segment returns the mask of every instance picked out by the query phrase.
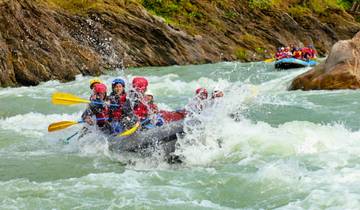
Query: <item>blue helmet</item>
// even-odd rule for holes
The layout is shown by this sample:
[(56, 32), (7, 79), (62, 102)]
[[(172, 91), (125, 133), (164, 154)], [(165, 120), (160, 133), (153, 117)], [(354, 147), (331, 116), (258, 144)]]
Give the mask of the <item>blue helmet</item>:
[(125, 81), (122, 79), (116, 79), (112, 81), (112, 87), (113, 89), (115, 85), (120, 84), (125, 88)]

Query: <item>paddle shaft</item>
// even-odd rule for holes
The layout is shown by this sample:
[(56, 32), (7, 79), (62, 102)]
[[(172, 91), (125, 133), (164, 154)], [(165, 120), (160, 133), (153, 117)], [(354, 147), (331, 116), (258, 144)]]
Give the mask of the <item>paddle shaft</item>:
[[(104, 102), (90, 101), (91, 104), (102, 105), (104, 105)], [(119, 107), (121, 105), (115, 104), (108, 104), (108, 105), (116, 107)]]

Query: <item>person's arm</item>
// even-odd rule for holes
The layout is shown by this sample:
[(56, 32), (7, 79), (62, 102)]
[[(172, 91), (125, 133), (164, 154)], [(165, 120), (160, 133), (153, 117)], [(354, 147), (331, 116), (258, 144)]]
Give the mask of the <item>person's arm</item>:
[(83, 113), (81, 117), (83, 121), (84, 121), (88, 124), (91, 125), (95, 124), (94, 123), (92, 119), (93, 113), (90, 107), (90, 105)]

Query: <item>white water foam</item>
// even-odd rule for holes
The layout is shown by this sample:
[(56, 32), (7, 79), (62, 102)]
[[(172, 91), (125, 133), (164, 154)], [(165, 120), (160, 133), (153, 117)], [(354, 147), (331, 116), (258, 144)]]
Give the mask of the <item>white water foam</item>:
[(0, 128), (4, 130), (8, 130), (23, 134), (24, 135), (28, 135), (43, 136), (48, 134), (47, 128), (49, 124), (56, 122), (69, 120), (72, 121), (79, 119), (81, 112), (70, 114), (52, 114), (48, 115), (40, 113), (36, 113), (30, 112), (31, 113), (16, 115), (11, 117), (5, 118), (0, 118)]

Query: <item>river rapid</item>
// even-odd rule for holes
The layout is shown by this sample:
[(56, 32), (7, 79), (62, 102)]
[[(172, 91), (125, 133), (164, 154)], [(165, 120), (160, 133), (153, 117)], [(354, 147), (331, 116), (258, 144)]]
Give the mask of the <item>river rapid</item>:
[(126, 154), (113, 154), (108, 150), (106, 138), (100, 135), (91, 135), (78, 141), (74, 138), (67, 144), (63, 144), (63, 140), (79, 130), (81, 126), (74, 126), (59, 132), (47, 133), (47, 125), (57, 121), (79, 119), (86, 105), (65, 106), (51, 105), (51, 94), (57, 91), (68, 92), (85, 98), (89, 98), (89, 77), (78, 76), (75, 81), (66, 83), (50, 81), (35, 87), (0, 88), (0, 209), (190, 209), (358, 209), (360, 205), (360, 122), (358, 118), (360, 91), (349, 90), (329, 91), (286, 91), (294, 77), (308, 70), (304, 68), (277, 72), (271, 63), (243, 63), (231, 62), (215, 64), (127, 69), (123, 71), (112, 71), (100, 77), (109, 87), (112, 80), (120, 76), (129, 80), (136, 75), (147, 76), (156, 101), (161, 109), (173, 110), (184, 107), (194, 95), (196, 87), (205, 87), (210, 91), (216, 88), (222, 89), (226, 95), (213, 106), (205, 110), (199, 117), (202, 122), (201, 129), (191, 128), (192, 132), (178, 142), (176, 154), (183, 158), (183, 164), (168, 165), (158, 154), (147, 158)]

